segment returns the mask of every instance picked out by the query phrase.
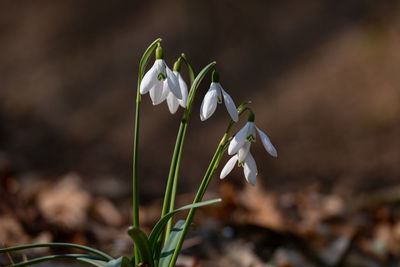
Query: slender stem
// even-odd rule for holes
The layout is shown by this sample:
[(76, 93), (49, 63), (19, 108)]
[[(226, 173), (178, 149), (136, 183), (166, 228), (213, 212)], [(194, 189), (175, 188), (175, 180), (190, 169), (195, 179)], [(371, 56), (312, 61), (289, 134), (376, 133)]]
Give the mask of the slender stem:
[(195, 79), (195, 72), (193, 67), (187, 56), (183, 53), (182, 52), (181, 57), (184, 61), (188, 69), (189, 78), (190, 80), (190, 84), (192, 85)]
[(187, 124), (190, 117), (193, 104), (194, 97), (198, 87), (200, 83), (208, 71), (213, 68), (216, 62), (212, 62), (205, 67), (197, 76), (192, 85), (189, 94), (187, 106), (183, 115), (180, 125), (172, 159), (167, 183), (167, 187), (165, 193), (162, 211), (161, 217), (168, 213), (170, 206), (172, 191), (174, 182), (175, 172), (178, 160), (181, 155), (179, 152), (183, 144), (184, 139), (184, 135), (186, 132), (185, 128), (187, 127)]
[[(175, 202), (177, 190), (178, 181), (179, 177), (179, 172), (181, 161), (182, 156), (183, 146), (185, 140), (187, 128), (188, 124), (186, 123), (184, 126), (182, 140), (181, 138), (181, 143), (179, 149), (177, 162), (175, 168), (173, 183), (170, 202), (169, 211), (167, 212), (170, 212), (174, 210), (175, 206)], [(167, 226), (165, 240), (167, 240), (172, 228), (172, 219), (168, 221)]]
[[(173, 183), (170, 202), (169, 208), (169, 212), (173, 211), (175, 207), (175, 202), (177, 190), (178, 181), (179, 177), (179, 171), (181, 162), (183, 147), (185, 140), (189, 117), (190, 117), (192, 105), (184, 114), (182, 119), (182, 123), (184, 123), (183, 135), (181, 141), (179, 145), (178, 159), (175, 166)], [(195, 74), (194, 69), (187, 56), (182, 52), (181, 57), (187, 66), (191, 88), (193, 84), (195, 79)], [(172, 228), (172, 219), (168, 221), (166, 231), (165, 240), (167, 240)], [(192, 98), (195, 96), (193, 94)]]
[(166, 189), (164, 199), (161, 217), (168, 213), (171, 200), (171, 196), (174, 182), (175, 172), (178, 160), (179, 153), (182, 139), (185, 131), (184, 129), (187, 122), (182, 120), (179, 129), (177, 137), (173, 155), (171, 162), (168, 180)]
[[(231, 140), (231, 137), (229, 140), (228, 137), (229, 133), (232, 127), (235, 122), (231, 120), (226, 130), (224, 135), (221, 140), (213, 157), (206, 172), (193, 202), (193, 203), (197, 203), (201, 201), (212, 178), (217, 168), (224, 151), (227, 147)], [(195, 215), (197, 208), (191, 208), (187, 216), (186, 221), (179, 240), (175, 249), (169, 265), (170, 267), (174, 267), (180, 251), (181, 249), (186, 235)], [(239, 116), (248, 109), (247, 106), (250, 102), (250, 101), (239, 106), (238, 109)]]
[(51, 243), (46, 243), (32, 244), (21, 246), (11, 247), (0, 249), (0, 253), (4, 253), (14, 251), (23, 250), (32, 248), (43, 247), (64, 247), (75, 248), (90, 252), (103, 258), (107, 260), (112, 260), (113, 258), (107, 254), (103, 252), (96, 249), (81, 245), (74, 244), (70, 243), (62, 243), (55, 242)]
[(55, 254), (57, 255), (52, 255), (40, 257), (30, 260), (24, 262), (11, 265), (10, 267), (19, 267), (32, 265), (37, 264), (41, 262), (47, 261), (55, 259), (64, 258), (71, 258), (75, 259), (80, 258), (87, 258), (96, 260), (100, 260), (100, 259), (84, 254)]
[[(144, 71), (150, 58), (161, 39), (156, 39), (146, 50), (143, 55), (140, 62), (139, 67), (138, 79), (136, 99), (135, 121), (134, 138), (133, 161), (133, 212), (133, 225), (139, 228), (139, 201), (138, 178), (138, 153), (139, 133), (140, 111), (141, 96), (140, 93), (140, 86), (144, 73)], [(134, 251), (135, 253), (135, 263), (138, 264), (141, 260), (139, 252), (135, 245)]]

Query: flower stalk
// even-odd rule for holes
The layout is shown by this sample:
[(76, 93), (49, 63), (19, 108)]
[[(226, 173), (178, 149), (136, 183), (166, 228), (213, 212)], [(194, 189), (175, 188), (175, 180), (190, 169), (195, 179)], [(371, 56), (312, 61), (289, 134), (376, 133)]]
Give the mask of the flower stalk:
[[(232, 138), (228, 138), (231, 129), (235, 121), (231, 120), (220, 142), (214, 155), (204, 176), (200, 186), (196, 194), (193, 204), (201, 201), (216, 170), (223, 154), (230, 142)], [(174, 252), (169, 266), (171, 267), (175, 266), (176, 261), (183, 244), (185, 237), (195, 215), (197, 208), (191, 208), (187, 216), (184, 227)], [(246, 102), (238, 107), (238, 115), (240, 116), (243, 112), (247, 110), (246, 106), (251, 102)]]
[[(193, 82), (189, 93), (187, 106), (182, 117), (174, 150), (173, 156), (171, 162), (168, 180), (166, 189), (164, 199), (161, 217), (162, 217), (170, 211), (172, 211), (174, 204), (170, 204), (175, 202), (177, 182), (178, 180), (178, 173), (180, 165), (180, 160), (182, 155), (183, 145), (185, 139), (187, 126), (191, 113), (195, 94), (200, 83), (209, 70), (213, 68), (216, 62), (212, 62), (205, 67), (203, 69), (197, 76)], [(171, 227), (167, 227), (170, 229), (166, 231), (166, 237), (168, 237), (170, 232)], [(186, 64), (190, 65), (189, 61), (184, 59)], [(192, 72), (193, 68), (189, 67), (189, 72)]]
[[(136, 100), (135, 119), (134, 138), (133, 161), (133, 224), (135, 227), (139, 227), (139, 201), (138, 178), (138, 154), (139, 134), (140, 112), (141, 97), (140, 92), (140, 87), (143, 77), (145, 69), (148, 63), (149, 59), (158, 45), (161, 41), (160, 37), (154, 41), (146, 50), (143, 55), (140, 62), (139, 67), (138, 79)], [(139, 253), (135, 245), (135, 262), (137, 265), (140, 261)]]

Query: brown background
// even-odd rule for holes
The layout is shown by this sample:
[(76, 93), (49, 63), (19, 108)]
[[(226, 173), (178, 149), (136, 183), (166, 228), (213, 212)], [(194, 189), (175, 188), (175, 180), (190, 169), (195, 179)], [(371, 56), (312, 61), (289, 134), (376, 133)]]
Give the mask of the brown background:
[[(82, 174), (89, 188), (92, 181), (118, 180), (129, 195), (134, 110), (138, 63), (145, 48), (157, 37), (161, 37), (167, 62), (170, 66), (182, 51), (189, 56), (197, 71), (211, 61), (216, 60), (223, 87), (231, 94), (237, 104), (251, 99), (256, 115), (256, 124), (268, 133), (278, 152), (278, 159), (269, 158), (259, 142), (252, 148), (259, 168), (258, 181), (271, 190), (300, 190), (311, 183), (321, 183), (330, 188), (341, 187), (353, 190), (373, 190), (380, 186), (397, 184), (400, 172), (400, 91), (399, 87), (400, 45), (400, 8), (397, 1), (309, 1), (208, 1), (1, 1), (0, 6), (0, 152), (10, 161), (14, 173), (37, 172), (53, 177), (72, 170)], [(169, 114), (166, 104), (153, 107), (147, 96), (143, 96), (140, 153), (142, 200), (162, 196), (181, 112), (173, 116)], [(228, 114), (220, 105), (215, 115), (203, 124), (199, 119), (199, 105), (209, 85), (209, 76), (200, 87), (188, 133), (184, 154), (180, 191), (195, 191), (227, 123)], [(242, 174), (239, 168), (228, 179), (242, 183)]]

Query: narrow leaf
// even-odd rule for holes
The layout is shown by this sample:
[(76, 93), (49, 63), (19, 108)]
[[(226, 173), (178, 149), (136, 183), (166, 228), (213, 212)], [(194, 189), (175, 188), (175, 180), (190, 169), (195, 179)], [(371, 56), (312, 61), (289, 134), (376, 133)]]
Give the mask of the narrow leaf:
[(134, 242), (135, 246), (139, 251), (141, 255), (143, 262), (148, 264), (152, 267), (154, 266), (154, 263), (153, 256), (149, 241), (145, 233), (144, 233), (138, 228), (134, 227), (130, 227), (128, 231), (128, 233)]
[(185, 222), (184, 220), (179, 220), (175, 225), (171, 231), (170, 235), (165, 244), (162, 250), (161, 255), (159, 266), (160, 267), (168, 267), (171, 260), (173, 254), (176, 248), (176, 246), (180, 238)]
[(83, 257), (82, 258), (78, 258), (76, 259), (93, 265), (99, 267), (133, 267), (133, 265), (131, 261), (127, 258), (122, 256), (118, 258), (107, 262), (105, 261), (87, 258)]
[(96, 249), (84, 246), (71, 243), (50, 242), (52, 243), (41, 243), (25, 245), (21, 246), (11, 247), (0, 249), (0, 253), (4, 253), (14, 251), (23, 250), (32, 248), (43, 247), (62, 247), (75, 248), (90, 252), (103, 258), (107, 260), (112, 260), (113, 258), (105, 253)]
[(71, 258), (77, 260), (84, 258), (98, 260), (98, 258), (89, 255), (81, 254), (55, 254), (57, 255), (52, 255), (40, 257), (26, 261), (24, 262), (11, 265), (10, 267), (20, 267), (34, 265), (43, 262), (61, 258)]
[(107, 264), (108, 262), (101, 260), (94, 259), (82, 258), (77, 258), (77, 260), (88, 263), (95, 266), (100, 267), (107, 267)]
[(169, 213), (168, 213), (159, 220), (153, 229), (149, 237), (149, 241), (152, 247), (152, 252), (156, 251), (154, 250), (156, 246), (158, 238), (163, 232), (168, 221), (172, 216), (179, 212), (187, 209), (196, 208), (200, 207), (217, 203), (221, 201), (221, 199), (212, 199), (214, 200), (210, 200), (196, 203), (184, 206), (173, 211)]

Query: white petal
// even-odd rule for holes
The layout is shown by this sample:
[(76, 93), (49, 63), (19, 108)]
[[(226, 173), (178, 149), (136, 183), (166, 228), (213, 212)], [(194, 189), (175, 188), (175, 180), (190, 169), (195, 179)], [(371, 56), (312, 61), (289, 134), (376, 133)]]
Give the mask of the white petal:
[(214, 83), (212, 84), (216, 84), (215, 85), (217, 89), (217, 96), (218, 104), (221, 104), (222, 102), (222, 94), (221, 92), (222, 88), (220, 84), (221, 83)]
[(262, 142), (264, 146), (264, 147), (269, 154), (274, 157), (277, 157), (277, 152), (275, 148), (272, 144), (270, 140), (267, 135), (263, 132), (257, 127), (256, 128), (260, 136)]
[(230, 115), (233, 121), (237, 122), (239, 119), (237, 109), (232, 99), (221, 87), (222, 95), (223, 93), (224, 102), (228, 112)]
[(220, 175), (220, 179), (222, 179), (226, 177), (232, 170), (234, 166), (235, 166), (239, 156), (235, 155), (228, 161), (222, 170)]
[(187, 85), (186, 84), (179, 72), (174, 72), (178, 79), (180, 89), (181, 89), (182, 98), (183, 99), (179, 100), (179, 104), (184, 108), (186, 108), (187, 105), (188, 93)]
[(179, 82), (175, 74), (167, 67), (166, 66), (167, 75), (167, 79), (170, 91), (179, 99), (183, 99), (182, 98), (181, 90), (179, 86)]
[(246, 179), (248, 183), (254, 186), (256, 183), (256, 177), (258, 173), (256, 163), (253, 157), (249, 152), (248, 154), (243, 167), (244, 169), (244, 174)]
[(161, 103), (160, 100), (162, 95), (163, 87), (163, 83), (162, 81), (158, 81), (154, 84), (156, 85), (149, 91), (151, 100), (152, 100), (153, 105), (157, 105)]
[(247, 135), (246, 139), (247, 138), (250, 136), (252, 136), (252, 137), (251, 141), (255, 142), (256, 138), (256, 133), (255, 126), (254, 122), (248, 122), (249, 124), (248, 133), (247, 131)]
[(201, 105), (200, 116), (201, 120), (203, 121), (207, 119), (215, 112), (217, 105), (217, 90), (215, 84), (211, 84), (211, 85), (208, 91), (205, 96)]
[(140, 87), (140, 93), (142, 94), (146, 94), (150, 89), (154, 87), (155, 83), (155, 82), (159, 81), (157, 79), (157, 71), (156, 64), (154, 64), (144, 76), (141, 82)]
[(243, 162), (246, 158), (249, 152), (251, 145), (251, 143), (247, 141), (245, 141), (244, 145), (239, 149), (238, 154), (238, 159), (239, 163)]
[(177, 109), (178, 109), (179, 105), (178, 99), (171, 93), (169, 93), (167, 98), (167, 102), (169, 110), (171, 113), (172, 114), (176, 113)]
[[(157, 70), (157, 78), (160, 73), (165, 77), (167, 77), (166, 68), (167, 67), (165, 61), (163, 59), (159, 59), (155, 61), (155, 65)], [(163, 78), (162, 80), (164, 80)]]
[(167, 80), (163, 80), (165, 81), (162, 81), (162, 92), (160, 96), (157, 100), (156, 105), (162, 103), (165, 99), (166, 101), (168, 94), (169, 96), (170, 91)]
[(239, 150), (244, 144), (246, 140), (248, 130), (250, 123), (249, 125), (249, 121), (240, 131), (236, 133), (236, 134), (231, 141), (229, 146), (228, 149), (228, 154), (231, 155), (232, 155), (238, 152)]

